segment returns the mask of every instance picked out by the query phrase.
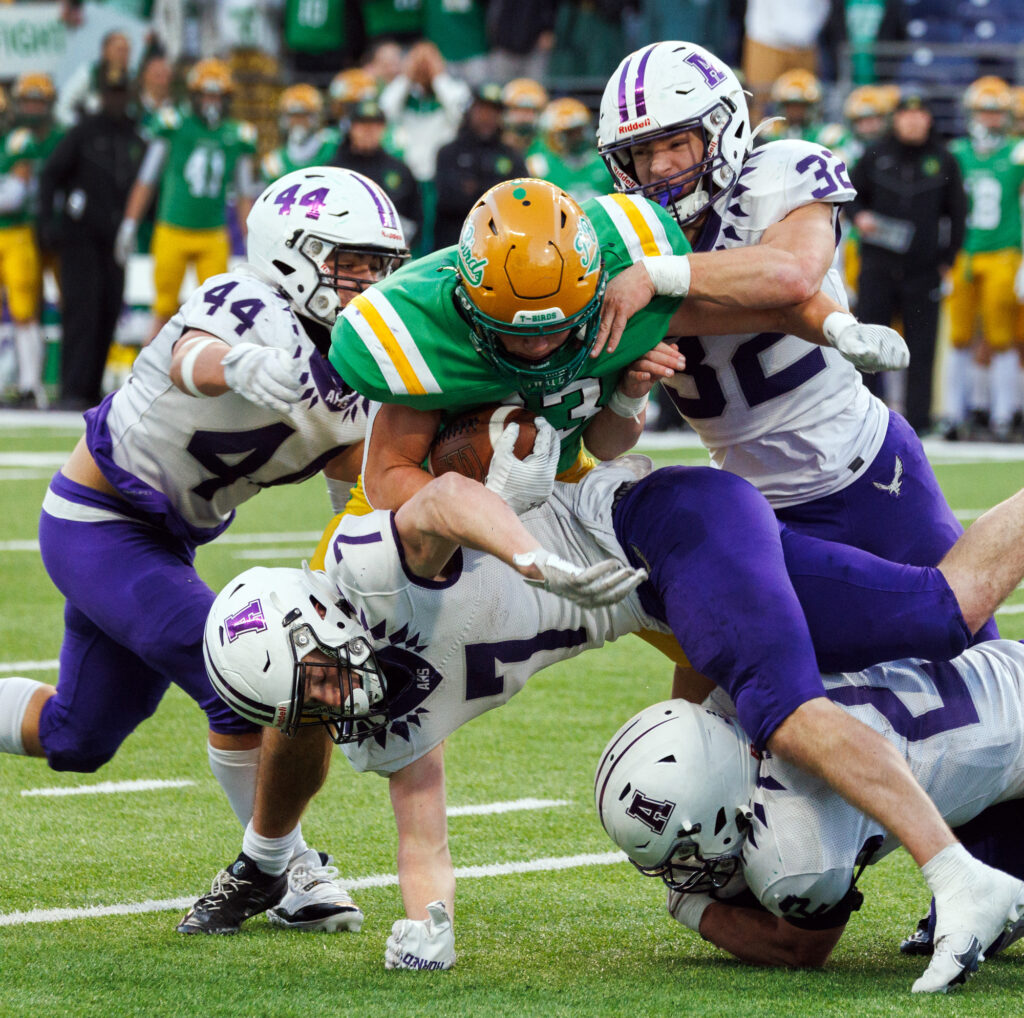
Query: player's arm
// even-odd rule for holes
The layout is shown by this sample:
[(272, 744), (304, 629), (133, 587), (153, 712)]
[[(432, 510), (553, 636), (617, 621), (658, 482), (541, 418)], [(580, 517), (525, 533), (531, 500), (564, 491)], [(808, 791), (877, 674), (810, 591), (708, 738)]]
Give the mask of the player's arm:
[(134, 251), (138, 225), (148, 209), (169, 153), (169, 143), (161, 137), (149, 143), (138, 173), (129, 193), (124, 214), (116, 236), (114, 252), (116, 260), (122, 265), (126, 264), (128, 258)]
[(305, 389), (303, 361), (287, 350), (250, 343), (229, 344), (209, 333), (191, 328), (174, 344), (169, 372), (170, 380), (178, 389), (196, 398), (217, 397), (231, 390), (258, 406), (279, 412), (288, 412), (293, 404), (300, 400)]
[(363, 469), (363, 485), (368, 502), (376, 509), (395, 509), (401, 506), (432, 480), (432, 475), (422, 467), (441, 420), (441, 411), (425, 411), (398, 404), (382, 404), (372, 418), (368, 430)]
[(436, 900), (443, 900), (449, 915), (453, 915), (455, 879), (448, 843), (443, 742), (424, 756), (391, 775), (389, 781), (389, 790), (398, 832), (398, 853), (397, 860), (399, 884), (406, 916), (415, 920), (427, 918), (426, 905)]
[(239, 157), (236, 165), (235, 180), (235, 186), (236, 194), (235, 203), (238, 222), (244, 241), (247, 228), (247, 218), (255, 199), (261, 190), (252, 155), (246, 153)]
[(395, 922), (386, 943), (385, 968), (426, 971), (449, 968), (455, 963), (454, 934), (451, 919), (453, 912), (455, 880), (448, 844), (442, 743), (424, 756), (392, 775), (390, 779), (390, 794), (398, 832), (398, 874), (406, 918)]
[[(500, 495), (476, 481), (451, 471), (431, 480), (397, 511), (394, 519), (407, 567), (416, 575), (430, 578), (439, 574), (458, 545), (493, 554), (533, 583), (588, 608), (609, 605), (622, 600), (646, 578), (646, 572), (626, 566), (616, 559), (608, 559), (583, 567), (560, 558), (561, 549), (545, 549)], [(506, 451), (499, 446), (495, 451), (493, 463)], [(506, 454), (514, 457), (510, 443)]]
[(829, 929), (802, 929), (765, 910), (750, 907), (734, 906), (726, 902), (712, 901), (699, 920), (699, 933), (704, 939), (748, 964), (793, 967), (819, 968), (825, 964), (844, 930), (845, 925)]

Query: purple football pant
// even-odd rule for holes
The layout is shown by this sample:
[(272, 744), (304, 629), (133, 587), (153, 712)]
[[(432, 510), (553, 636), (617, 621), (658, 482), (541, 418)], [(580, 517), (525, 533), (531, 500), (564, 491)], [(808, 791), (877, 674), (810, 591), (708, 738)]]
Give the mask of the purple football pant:
[[(863, 549), (887, 560), (918, 566), (936, 566), (963, 532), (963, 528), (946, 502), (919, 438), (903, 417), (891, 411), (885, 442), (871, 465), (856, 481), (837, 493), (810, 502), (776, 511), (776, 516), (793, 531)], [(971, 643), (998, 638), (997, 624), (991, 618), (972, 639)]]
[[(205, 620), (215, 595), (199, 577), (193, 566), (194, 548), (141, 520), (79, 522), (56, 518), (43, 511), (39, 531), (42, 559), (51, 578), (65, 598), (65, 632), (61, 650), (57, 693), (43, 706), (38, 737), (52, 769), (91, 773), (110, 759), (127, 736), (144, 720), (152, 715), (171, 682), (178, 684), (206, 712), (211, 730), (227, 734), (260, 730), (234, 714), (217, 695), (207, 677), (202, 650)], [(126, 503), (77, 484), (58, 474), (51, 483), (51, 490), (78, 504), (124, 513)]]
[(669, 625), (693, 666), (730, 693), (745, 731), (760, 749), (778, 725), (803, 702), (825, 695), (820, 676), (819, 656), (829, 670), (850, 670), (913, 653), (945, 660), (965, 650), (969, 635), (955, 598), (941, 573), (936, 568), (907, 566), (886, 561), (858, 549), (784, 531), (761, 492), (737, 475), (705, 467), (667, 467), (638, 482), (618, 500), (614, 514), (615, 531), (632, 564), (647, 568), (651, 577), (638, 590), (645, 611)]

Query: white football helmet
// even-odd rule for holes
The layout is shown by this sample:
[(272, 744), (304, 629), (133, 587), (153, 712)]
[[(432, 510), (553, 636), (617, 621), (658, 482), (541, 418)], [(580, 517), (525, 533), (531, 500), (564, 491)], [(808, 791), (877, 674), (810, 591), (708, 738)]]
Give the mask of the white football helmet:
[(739, 867), (741, 851), (752, 812), (749, 803), (755, 787), (759, 764), (739, 723), (686, 700), (676, 699), (649, 706), (624, 724), (605, 747), (594, 781), (596, 806), (606, 832), (644, 875), (661, 877), (671, 889), (684, 892), (705, 892), (724, 887)]
[(296, 312), (329, 327), (333, 325), (343, 305), (337, 289), (359, 292), (367, 285), (366, 280), (334, 271), (333, 256), (338, 250), (383, 258), (380, 279), (410, 257), (401, 223), (393, 203), (384, 190), (369, 178), (353, 171), (336, 167), (311, 167), (286, 174), (270, 184), (256, 200), (247, 219), (247, 261), (285, 292)]
[[(726, 200), (735, 185), (752, 142), (748, 108), (741, 84), (729, 66), (704, 48), (689, 42), (665, 41), (637, 50), (622, 61), (605, 87), (599, 115), (598, 146), (620, 192), (642, 194), (671, 211), (682, 225), (693, 222), (713, 204)], [(643, 184), (637, 179), (631, 149), (634, 144), (663, 138), (694, 129), (703, 132), (704, 158), (686, 171)]]
[[(325, 724), (336, 743), (356, 741), (384, 728), (389, 721), (388, 706), (408, 682), (404, 673), (399, 688), (392, 688), (377, 660), (368, 634), (356, 619), (354, 610), (322, 572), (304, 569), (255, 567), (240, 574), (217, 595), (207, 619), (204, 637), (204, 655), (208, 673), (215, 690), (237, 714), (260, 725), (277, 728), (292, 736), (302, 724)], [(333, 660), (342, 701), (335, 707), (306, 699), (307, 667), (302, 659), (315, 648)]]

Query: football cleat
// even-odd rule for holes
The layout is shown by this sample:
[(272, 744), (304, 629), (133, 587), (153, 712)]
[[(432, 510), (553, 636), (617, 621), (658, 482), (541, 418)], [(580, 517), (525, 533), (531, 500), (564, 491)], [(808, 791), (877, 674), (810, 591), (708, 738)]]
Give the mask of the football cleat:
[(982, 946), (994, 944), (1000, 936), (1012, 931), (1024, 911), (1024, 882), (1008, 874), (971, 859), (971, 874), (948, 896), (937, 896), (934, 950), (930, 963), (922, 976), (913, 984), (912, 992), (945, 992), (964, 982), (985, 959)]
[(1001, 953), (1024, 936), (1024, 915), (1002, 931), (985, 951), (985, 957), (987, 961)]
[(899, 946), (900, 952), (906, 955), (915, 956), (931, 956), (934, 949), (934, 938), (933, 921), (931, 916), (926, 916), (919, 921), (914, 932), (904, 939)]
[(288, 878), (286, 873), (276, 876), (266, 874), (242, 852), (229, 867), (219, 872), (212, 883), (211, 891), (198, 899), (176, 928), (179, 933), (235, 934), (245, 920), (264, 911), (281, 901), (287, 890)]
[(310, 932), (359, 932), (364, 916), (345, 888), (337, 882), (338, 869), (328, 864), (329, 857), (312, 849), (308, 849), (292, 862), (287, 872), (288, 882), (287, 891), (279, 903), (268, 911), (267, 916), (271, 924), (278, 927)]

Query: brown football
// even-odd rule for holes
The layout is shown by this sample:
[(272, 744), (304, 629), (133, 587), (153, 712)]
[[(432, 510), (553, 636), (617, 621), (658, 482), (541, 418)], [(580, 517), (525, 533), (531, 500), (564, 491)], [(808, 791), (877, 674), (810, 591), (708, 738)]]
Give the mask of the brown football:
[(519, 423), (519, 433), (514, 448), (515, 455), (521, 460), (532, 451), (536, 432), (533, 413), (517, 406), (491, 404), (468, 411), (451, 420), (437, 435), (431, 447), (428, 459), (429, 469), (435, 476), (452, 471), (482, 482), (486, 476), (494, 449), (494, 444), (507, 424)]

